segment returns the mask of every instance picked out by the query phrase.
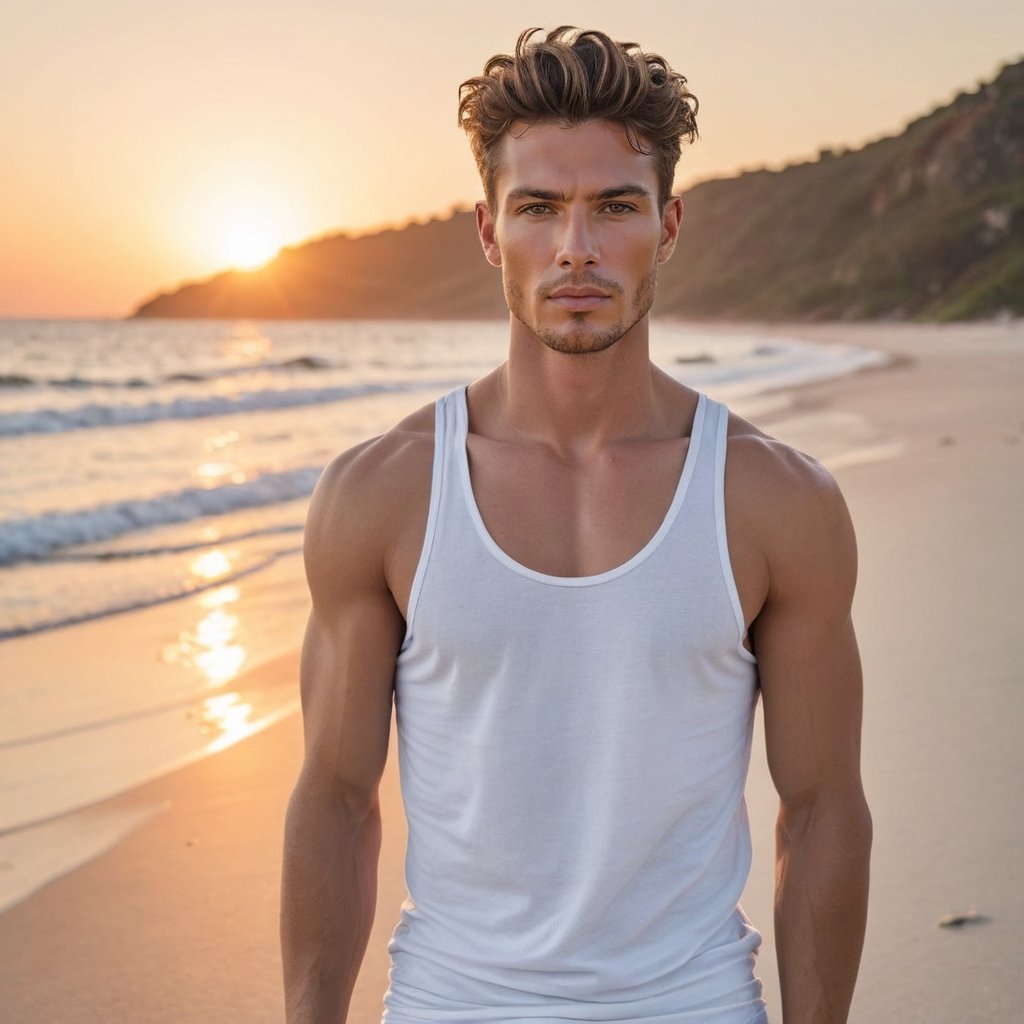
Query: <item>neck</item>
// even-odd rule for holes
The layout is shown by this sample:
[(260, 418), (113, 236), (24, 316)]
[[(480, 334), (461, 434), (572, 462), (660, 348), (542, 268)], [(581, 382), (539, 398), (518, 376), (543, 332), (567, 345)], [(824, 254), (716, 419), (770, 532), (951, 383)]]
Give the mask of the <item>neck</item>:
[(581, 450), (620, 440), (661, 434), (665, 410), (665, 376), (650, 363), (647, 316), (615, 343), (599, 353), (569, 354), (552, 351), (525, 326), (513, 317), (508, 361), (496, 373), (497, 408), (510, 431), (520, 435), (532, 435), (560, 448)]

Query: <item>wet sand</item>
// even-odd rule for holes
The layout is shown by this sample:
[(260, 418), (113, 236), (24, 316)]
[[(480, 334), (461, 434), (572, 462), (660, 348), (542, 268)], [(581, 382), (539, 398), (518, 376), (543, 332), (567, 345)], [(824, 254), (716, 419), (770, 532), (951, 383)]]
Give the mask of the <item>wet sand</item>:
[[(864, 772), (877, 830), (869, 933), (853, 1015), (855, 1024), (915, 1021), (956, 1024), (1013, 1019), (1019, 1008), (1016, 951), (1024, 947), (1024, 819), (1019, 812), (1024, 713), (1018, 700), (1024, 642), (1016, 600), (1024, 572), (1024, 326), (789, 326), (764, 329), (811, 340), (853, 342), (883, 349), (895, 356), (893, 366), (787, 392), (764, 426), (808, 451), (860, 452), (856, 457), (828, 455), (855, 517), (862, 565), (856, 612), (866, 676)], [(283, 811), (302, 754), (299, 721), (295, 716), (225, 751), (99, 806), (96, 812), (152, 809), (153, 817), (113, 848), (0, 915), (0, 1003), (4, 1018), (21, 1023), (109, 1022), (260, 1024), (283, 1020), (277, 937), (278, 884)], [(401, 903), (403, 831), (393, 763), (381, 787), (386, 826), (377, 922), (350, 1016), (352, 1024), (378, 1022), (387, 969), (385, 944)], [(744, 908), (767, 936), (760, 966), (773, 1024), (780, 1022), (771, 940), (771, 832), (775, 803), (757, 736), (748, 793), (756, 857)], [(297, 660), (290, 656), (259, 670), (280, 682), (296, 676)], [(937, 925), (943, 916), (973, 912), (988, 919), (950, 928)], [(846, 441), (829, 448), (838, 431)]]

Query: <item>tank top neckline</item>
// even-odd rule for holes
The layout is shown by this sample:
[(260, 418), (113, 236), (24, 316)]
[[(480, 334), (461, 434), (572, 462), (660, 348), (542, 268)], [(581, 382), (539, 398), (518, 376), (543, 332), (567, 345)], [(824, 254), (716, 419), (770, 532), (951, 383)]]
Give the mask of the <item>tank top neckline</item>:
[(561, 576), (544, 573), (526, 566), (510, 556), (494, 539), (485, 525), (472, 488), (467, 445), (469, 421), (467, 395), (467, 386), (455, 390), (456, 416), (451, 442), (467, 511), (480, 539), (496, 560), (517, 574), (545, 585), (567, 587), (586, 587), (610, 582), (632, 571), (656, 551), (671, 528), (681, 509), (689, 483), (694, 473), (705, 425), (708, 400), (703, 393), (699, 394), (687, 451), (671, 502), (658, 529), (640, 549), (623, 563), (597, 574), (582, 576)]

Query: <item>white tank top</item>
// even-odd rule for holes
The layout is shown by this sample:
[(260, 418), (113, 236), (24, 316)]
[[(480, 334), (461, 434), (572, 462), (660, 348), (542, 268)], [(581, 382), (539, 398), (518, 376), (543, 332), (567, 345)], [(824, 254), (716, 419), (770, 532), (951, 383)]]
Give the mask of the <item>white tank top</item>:
[(661, 527), (641, 550), (619, 567), (588, 577), (555, 577), (521, 566), (497, 545), (486, 529), (473, 496), (466, 450), (468, 422), (465, 388), (438, 400), (432, 489), (425, 539), (410, 598), (406, 638), (398, 658), (395, 682), (401, 783), (408, 825), (406, 880), (409, 896), (389, 947), (393, 961), (384, 1017), (388, 1024), (613, 1021), (634, 1024), (748, 1024), (766, 1020), (753, 964), (761, 938), (737, 906), (750, 866), (750, 839), (743, 796), (758, 689), (755, 658), (743, 647), (744, 622), (727, 550), (723, 490), (728, 412), (725, 407), (700, 395), (683, 470)]

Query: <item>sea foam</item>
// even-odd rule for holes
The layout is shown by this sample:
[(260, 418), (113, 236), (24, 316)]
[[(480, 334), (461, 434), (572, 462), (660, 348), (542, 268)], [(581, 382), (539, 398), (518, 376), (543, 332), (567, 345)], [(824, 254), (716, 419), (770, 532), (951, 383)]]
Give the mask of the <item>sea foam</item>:
[(150, 498), (101, 503), (93, 507), (66, 511), (54, 511), (28, 518), (0, 522), (0, 565), (45, 558), (64, 548), (104, 541), (137, 531), (163, 525), (186, 522), (203, 517), (281, 503), (306, 496), (311, 493), (321, 472), (321, 466), (297, 468), (269, 473), (241, 483), (227, 483), (211, 488), (191, 487)]
[(382, 394), (424, 390), (440, 390), (454, 386), (454, 382), (395, 381), (391, 382), (366, 382), (358, 384), (311, 388), (276, 387), (232, 394), (177, 397), (169, 400), (140, 403), (89, 403), (69, 408), (44, 408), (0, 414), (0, 437), (59, 433), (107, 427), (121, 427), (171, 420), (185, 420), (296, 408), (305, 406), (340, 402)]

